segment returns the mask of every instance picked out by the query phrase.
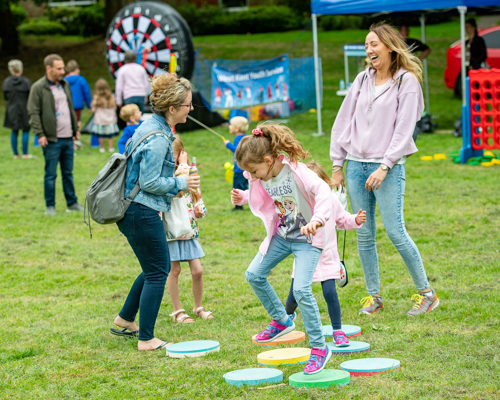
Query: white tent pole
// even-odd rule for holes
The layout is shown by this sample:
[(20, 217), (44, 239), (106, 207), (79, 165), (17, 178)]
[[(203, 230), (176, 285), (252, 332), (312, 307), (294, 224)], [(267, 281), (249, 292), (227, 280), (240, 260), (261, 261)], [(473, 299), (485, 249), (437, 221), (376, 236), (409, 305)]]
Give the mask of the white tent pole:
[(319, 59), (318, 48), (317, 25), (317, 17), (316, 13), (311, 15), (312, 19), (313, 39), (314, 60), (315, 78), (316, 100), (317, 121), (318, 127), (318, 131), (312, 136), (322, 136), (325, 134), (322, 130), (321, 104), (320, 81)]
[(467, 106), (466, 105), (466, 95), (465, 84), (466, 77), (465, 54), (465, 15), (467, 11), (467, 6), (457, 6), (460, 16), (461, 41), (461, 67), (462, 95), (463, 107)]
[[(429, 114), (431, 114), (430, 108), (429, 87), (428, 79), (427, 60), (425, 57), (423, 60), (423, 70), (424, 78), (425, 100), (427, 112)], [(425, 15), (423, 12), (420, 17), (421, 29), (421, 39), (423, 43), (426, 43), (425, 22)]]

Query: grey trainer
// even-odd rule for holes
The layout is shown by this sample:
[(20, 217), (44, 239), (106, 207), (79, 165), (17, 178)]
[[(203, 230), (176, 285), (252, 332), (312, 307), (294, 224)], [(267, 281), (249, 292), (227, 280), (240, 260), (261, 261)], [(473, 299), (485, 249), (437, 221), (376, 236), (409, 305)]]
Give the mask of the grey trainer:
[(75, 203), (70, 206), (67, 207), (66, 212), (77, 211), (84, 211), (83, 207), (82, 207), (77, 203)]
[(369, 295), (361, 300), (361, 302), (360, 303), (364, 306), (358, 312), (359, 316), (360, 315), (364, 314), (369, 315), (373, 314), (383, 308), (383, 301), (381, 297), (376, 297)]
[(56, 211), (54, 206), (48, 206), (46, 209), (46, 215), (52, 215), (50, 216), (56, 215)]
[(434, 290), (431, 289), (432, 296), (427, 296), (419, 294), (415, 294), (410, 298), (415, 301), (413, 308), (409, 310), (407, 314), (411, 316), (418, 315), (422, 315), (427, 313), (431, 311), (436, 308), (439, 304), (439, 300)]

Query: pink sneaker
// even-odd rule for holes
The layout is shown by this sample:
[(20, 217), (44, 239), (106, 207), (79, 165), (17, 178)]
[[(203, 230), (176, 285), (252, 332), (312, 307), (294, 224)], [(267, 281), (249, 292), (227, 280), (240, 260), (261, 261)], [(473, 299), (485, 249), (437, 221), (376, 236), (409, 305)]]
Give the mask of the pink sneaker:
[(318, 373), (323, 370), (332, 355), (330, 348), (327, 345), (325, 349), (312, 348), (310, 358), (307, 363), (304, 369), (304, 374), (309, 375)]
[(269, 342), (294, 330), (295, 329), (295, 325), (292, 319), (289, 317), (287, 322), (284, 325), (274, 320), (270, 323), (266, 329), (259, 333), (256, 337), (256, 341), (261, 342)]
[(339, 330), (333, 332), (333, 342), (334, 340), (336, 346), (339, 347), (346, 347), (350, 345), (349, 340), (348, 340), (346, 335), (343, 331)]

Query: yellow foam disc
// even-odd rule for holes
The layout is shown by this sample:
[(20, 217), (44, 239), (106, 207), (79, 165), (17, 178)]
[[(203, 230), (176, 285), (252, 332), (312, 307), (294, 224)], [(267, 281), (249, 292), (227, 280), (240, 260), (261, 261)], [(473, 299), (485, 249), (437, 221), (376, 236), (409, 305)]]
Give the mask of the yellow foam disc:
[(439, 154), (434, 154), (434, 159), (437, 160), (444, 160), (446, 159), (446, 155), (442, 153), (437, 153)]
[(304, 340), (306, 336), (304, 332), (296, 331), (292, 331), (272, 341), (263, 343), (264, 342), (259, 342), (255, 339), (257, 335), (252, 336), (252, 342), (255, 344), (265, 346), (275, 346), (283, 344), (291, 344), (300, 342)]
[(500, 165), (500, 159), (495, 159), (497, 158), (491, 160), (491, 162), (495, 165)]
[(309, 359), (310, 355), (311, 349), (307, 348), (283, 348), (260, 353), (257, 357), (258, 363), (262, 365), (271, 365), (275, 366), (280, 365), (290, 365), (304, 363)]
[(492, 162), (483, 162), (480, 164), (484, 167), (490, 167), (494, 165), (494, 163)]
[(431, 156), (423, 156), (419, 158), (423, 161), (429, 161), (433, 160), (433, 157)]
[(493, 152), (489, 151), (485, 151), (484, 154), (484, 156), (489, 156), (495, 158), (496, 158), (495, 154)]

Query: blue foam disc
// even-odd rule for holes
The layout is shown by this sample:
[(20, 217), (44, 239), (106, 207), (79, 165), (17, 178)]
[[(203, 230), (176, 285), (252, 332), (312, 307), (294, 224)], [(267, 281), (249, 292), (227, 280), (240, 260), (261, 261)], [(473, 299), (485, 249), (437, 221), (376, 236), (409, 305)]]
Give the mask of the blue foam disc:
[(232, 371), (227, 373), (223, 376), (226, 382), (232, 385), (237, 386), (242, 386), (244, 385), (253, 386), (270, 383), (278, 383), (283, 381), (283, 372), (277, 369), (271, 368), (251, 368), (245, 369)]
[(372, 375), (385, 372), (391, 370), (400, 368), (400, 363), (398, 360), (386, 358), (365, 358), (361, 359), (358, 359), (346, 361), (340, 364), (340, 369), (347, 371), (352, 375)]
[(367, 342), (355, 341), (350, 341), (350, 342), (349, 346), (343, 347), (337, 347), (334, 342), (333, 344), (332, 342), (327, 343), (327, 344), (331, 351), (335, 354), (345, 354), (363, 352), (369, 352), (370, 350), (370, 344), (366, 343)]
[(197, 357), (203, 356), (211, 352), (218, 352), (220, 349), (220, 343), (216, 341), (206, 340), (199, 340), (197, 341), (192, 341), (180, 342), (166, 347), (166, 351), (167, 355), (174, 358)]
[[(359, 326), (353, 325), (346, 325), (342, 324), (341, 326), (341, 330), (345, 333), (347, 337), (349, 337), (361, 335), (361, 329)], [(333, 335), (333, 329), (331, 325), (323, 325), (323, 335), (326, 337), (332, 337)]]

